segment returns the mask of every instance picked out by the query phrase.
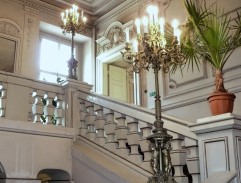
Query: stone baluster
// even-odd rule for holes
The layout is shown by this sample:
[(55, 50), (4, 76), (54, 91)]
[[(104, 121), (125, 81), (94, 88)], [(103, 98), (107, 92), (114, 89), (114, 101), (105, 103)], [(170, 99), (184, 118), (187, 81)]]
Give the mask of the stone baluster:
[(115, 151), (118, 146), (118, 145), (115, 138), (115, 129), (117, 125), (117, 124), (114, 120), (114, 111), (106, 108), (104, 108), (104, 111), (103, 111), (106, 118), (106, 121), (104, 127), (105, 133), (107, 136), (107, 141), (105, 145), (105, 149), (106, 148), (111, 151), (114, 152), (115, 152)]
[(105, 139), (104, 132), (105, 118), (103, 112), (103, 107), (98, 105), (94, 105), (94, 107), (96, 114), (96, 118), (94, 122), (97, 134), (96, 138), (95, 139), (95, 143), (97, 143), (99, 145), (104, 146), (106, 142), (106, 137)]
[(85, 106), (85, 101), (81, 99), (80, 100), (80, 124), (79, 133), (81, 136), (85, 136), (87, 133), (86, 117), (87, 113), (88, 115), (87, 110)]
[(32, 95), (34, 99), (34, 102), (32, 106), (33, 120), (34, 123), (39, 122), (43, 122), (43, 120), (41, 118), (43, 114), (43, 105), (44, 107), (42, 100), (43, 97), (45, 92), (41, 90), (36, 90), (38, 91), (34, 91)]
[(53, 101), (55, 97), (55, 94), (53, 93), (48, 92), (48, 94), (47, 92), (44, 96), (44, 101), (45, 99), (46, 103), (44, 106), (44, 112), (45, 120), (45, 124), (56, 124), (56, 122), (54, 118), (54, 114), (55, 106), (53, 105)]
[(128, 129), (127, 140), (129, 147), (130, 145), (131, 150), (129, 155), (127, 159), (132, 162), (138, 165), (140, 165), (142, 161), (142, 156), (139, 152), (139, 145), (140, 147), (139, 141), (141, 137), (138, 126), (138, 120), (128, 116), (126, 117), (126, 121), (129, 131)]
[(64, 122), (63, 121), (63, 96), (61, 94), (57, 94), (55, 97), (54, 101), (55, 101), (54, 116), (54, 117), (56, 121), (56, 126), (65, 126)]
[(182, 148), (182, 143), (184, 139), (184, 138), (182, 135), (170, 132), (168, 132), (169, 134), (173, 136), (172, 143), (171, 159), (172, 165), (174, 169), (175, 175), (174, 174), (176, 182), (179, 183), (186, 183), (188, 182), (188, 178), (183, 172), (183, 168), (186, 164), (186, 150)]
[(117, 119), (117, 124), (115, 132), (116, 138), (118, 142), (118, 146), (116, 150), (116, 153), (122, 157), (127, 158), (127, 157), (129, 153), (129, 149), (127, 147), (127, 133), (128, 131), (125, 120), (126, 120), (126, 116), (123, 114), (116, 112), (114, 113), (115, 117), (116, 121)]
[(33, 89), (28, 90), (30, 91), (29, 94), (29, 101), (28, 116), (28, 121), (34, 121), (34, 116), (32, 111), (32, 107), (35, 101), (35, 98), (33, 96), (33, 91), (34, 93)]
[(198, 141), (196, 140), (191, 139), (187, 137), (185, 137), (184, 141), (184, 145), (187, 152), (187, 157), (186, 162), (189, 174), (192, 176), (192, 182), (195, 183), (199, 183), (201, 182), (200, 175), (199, 161), (198, 146)]
[(4, 86), (6, 84), (1, 84), (0, 87), (0, 117), (5, 117), (5, 112), (6, 108), (5, 110), (6, 106), (6, 90)]
[(85, 120), (86, 120), (87, 130), (88, 128), (87, 132), (86, 137), (91, 140), (94, 141), (96, 137), (96, 131), (94, 121), (96, 117), (95, 113), (94, 112), (94, 104), (90, 102), (86, 101), (85, 104), (85, 105), (87, 109), (87, 114)]
[(152, 130), (153, 126), (154, 125), (140, 121), (139, 122), (139, 126), (142, 133), (142, 138), (140, 140), (140, 146), (141, 150), (144, 154), (144, 159), (142, 163), (141, 162), (141, 167), (146, 170), (152, 172), (151, 163), (150, 165), (151, 157), (152, 155), (149, 147), (150, 141), (149, 142), (146, 138), (152, 134)]

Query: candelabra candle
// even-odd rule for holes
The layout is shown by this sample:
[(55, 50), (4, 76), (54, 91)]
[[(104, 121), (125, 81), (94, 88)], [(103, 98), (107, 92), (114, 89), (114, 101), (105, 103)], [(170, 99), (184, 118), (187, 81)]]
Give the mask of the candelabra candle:
[(68, 73), (68, 78), (73, 79), (77, 79), (76, 70), (77, 66), (77, 62), (74, 57), (74, 37), (76, 33), (80, 33), (85, 31), (85, 24), (87, 20), (87, 18), (83, 15), (83, 11), (82, 9), (81, 16), (82, 17), (79, 17), (78, 6), (74, 5), (73, 4), (72, 8), (68, 9), (61, 13), (61, 21), (62, 19), (60, 26), (63, 30), (62, 32), (65, 34), (67, 33), (71, 33), (72, 37), (71, 48), (71, 57), (69, 61), (68, 59), (68, 65), (69, 71), (68, 69), (69, 75)]
[(83, 14), (83, 9), (81, 13), (81, 18), (78, 16), (80, 15), (78, 11), (78, 6), (74, 5), (73, 4), (72, 8), (68, 9), (61, 13), (61, 17), (62, 21), (60, 26), (63, 30), (63, 33), (79, 33), (84, 32), (85, 22), (86, 24), (87, 19)]
[[(133, 53), (131, 46), (127, 41), (125, 49), (122, 53), (123, 59), (129, 63), (133, 64), (133, 71), (139, 73), (142, 69), (149, 70), (151, 67), (154, 71), (155, 79), (155, 91), (156, 95), (155, 106), (155, 116), (154, 129), (151, 131), (154, 133), (146, 138), (150, 141), (150, 150), (152, 151), (152, 155), (151, 166), (153, 170), (153, 176), (149, 178), (148, 183), (155, 183), (159, 182), (166, 183), (177, 183), (171, 175), (172, 167), (170, 154), (171, 146), (171, 142), (172, 136), (167, 134), (167, 130), (163, 127), (163, 123), (161, 113), (161, 103), (159, 91), (159, 87), (158, 74), (159, 70), (168, 73), (171, 67), (178, 67), (185, 63), (184, 57), (181, 52), (180, 37), (180, 31), (178, 28), (178, 23), (176, 19), (173, 24), (173, 29), (174, 35), (170, 35), (170, 31), (163, 18), (158, 19), (158, 8), (152, 5), (147, 8), (147, 12), (149, 13), (149, 23), (147, 17), (142, 19), (143, 27), (145, 29), (141, 32), (141, 22), (139, 18), (135, 21), (137, 36), (137, 40), (133, 41)], [(172, 37), (172, 40), (166, 39)], [(144, 31), (144, 35), (140, 33)]]

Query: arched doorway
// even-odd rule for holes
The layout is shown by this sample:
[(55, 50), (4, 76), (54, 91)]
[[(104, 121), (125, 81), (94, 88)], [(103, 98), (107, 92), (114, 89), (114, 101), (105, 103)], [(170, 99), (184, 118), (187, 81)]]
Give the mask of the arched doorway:
[(70, 183), (71, 180), (70, 175), (69, 173), (63, 170), (59, 169), (44, 169), (42, 170), (38, 173), (37, 178), (39, 181), (40, 179), (42, 183)]
[(0, 161), (0, 183), (5, 183), (6, 181), (6, 174), (3, 166)]

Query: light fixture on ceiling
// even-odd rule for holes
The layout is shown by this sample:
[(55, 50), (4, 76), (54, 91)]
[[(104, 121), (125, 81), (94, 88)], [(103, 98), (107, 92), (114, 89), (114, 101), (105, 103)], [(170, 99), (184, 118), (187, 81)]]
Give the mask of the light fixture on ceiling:
[(63, 34), (70, 33), (72, 34), (71, 51), (71, 57), (68, 61), (68, 78), (77, 80), (76, 68), (77, 68), (78, 63), (74, 57), (74, 37), (76, 33), (80, 33), (84, 32), (85, 28), (85, 24), (87, 20), (88, 19), (84, 16), (83, 9), (81, 12), (81, 16), (78, 11), (78, 6), (74, 5), (73, 4), (72, 8), (68, 9), (61, 13), (61, 19), (62, 19), (60, 27), (63, 29)]

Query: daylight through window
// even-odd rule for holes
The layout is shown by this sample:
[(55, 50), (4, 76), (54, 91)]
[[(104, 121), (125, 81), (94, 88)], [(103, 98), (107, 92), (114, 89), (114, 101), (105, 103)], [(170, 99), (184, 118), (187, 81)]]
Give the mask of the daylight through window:
[[(70, 58), (71, 54), (71, 45), (46, 38), (43, 37), (41, 40), (40, 51), (40, 64), (39, 66), (40, 70), (39, 79), (45, 81), (56, 83), (57, 83), (57, 78), (60, 78), (60, 80), (64, 80), (67, 77), (68, 73), (68, 69), (67, 62)], [(74, 55), (77, 55), (75, 54), (76, 52), (74, 48), (74, 50)]]

